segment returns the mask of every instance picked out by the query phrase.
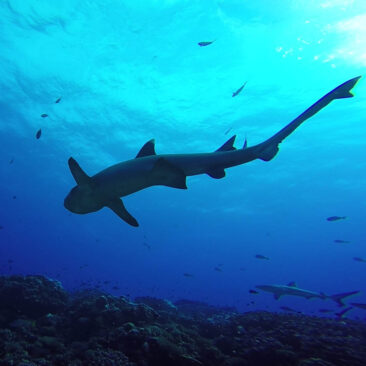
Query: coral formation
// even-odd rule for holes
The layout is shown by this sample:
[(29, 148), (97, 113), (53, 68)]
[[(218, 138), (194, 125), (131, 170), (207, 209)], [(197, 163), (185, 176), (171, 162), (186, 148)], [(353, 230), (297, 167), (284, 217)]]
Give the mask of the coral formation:
[(133, 302), (124, 297), (116, 297), (94, 290), (84, 291), (73, 294), (67, 293), (59, 282), (40, 276), (12, 276), (0, 278), (0, 366), (82, 366), (87, 365), (110, 366), (118, 365), (123, 366), (213, 366), (217, 365), (230, 366), (270, 365), (275, 366), (362, 366), (366, 357), (366, 325), (355, 321), (313, 317), (297, 314), (278, 314), (266, 312), (239, 313), (233, 308), (218, 308), (202, 303), (184, 300), (173, 303), (168, 301), (149, 297), (138, 298)]

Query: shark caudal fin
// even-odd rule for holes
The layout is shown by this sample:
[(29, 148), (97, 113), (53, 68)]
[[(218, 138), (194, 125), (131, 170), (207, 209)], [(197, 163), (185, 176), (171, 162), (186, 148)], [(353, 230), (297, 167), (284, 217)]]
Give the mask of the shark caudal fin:
[(339, 320), (343, 319), (348, 312), (354, 308), (352, 307), (348, 307), (346, 308), (341, 311), (334, 313), (334, 314), (337, 318)]
[(279, 150), (278, 145), (298, 127), (305, 121), (314, 115), (334, 100), (353, 97), (351, 91), (362, 76), (358, 76), (345, 82), (334, 89), (320, 99), (295, 119), (273, 136), (264, 142), (256, 146), (257, 150), (257, 155), (259, 159), (266, 161), (272, 160)]
[(329, 296), (329, 298), (336, 302), (338, 305), (338, 306), (342, 307), (345, 306), (344, 299), (350, 296), (358, 294), (361, 291), (351, 291), (353, 292), (349, 292), (337, 294)]

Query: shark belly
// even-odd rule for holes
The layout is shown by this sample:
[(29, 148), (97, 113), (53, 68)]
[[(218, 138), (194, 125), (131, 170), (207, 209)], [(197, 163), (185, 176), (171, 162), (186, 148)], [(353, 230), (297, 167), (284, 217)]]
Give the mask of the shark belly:
[(151, 186), (149, 179), (149, 174), (154, 164), (155, 159), (149, 158), (144, 158), (146, 159), (131, 160), (114, 165), (104, 170), (92, 177), (93, 181), (97, 184), (98, 195), (102, 196), (106, 199), (126, 196)]

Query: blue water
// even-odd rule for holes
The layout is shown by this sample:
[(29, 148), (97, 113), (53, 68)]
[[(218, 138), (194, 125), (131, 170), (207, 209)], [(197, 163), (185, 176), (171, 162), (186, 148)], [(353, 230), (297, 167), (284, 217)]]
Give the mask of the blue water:
[[(221, 305), (232, 305), (243, 311), (261, 309), (276, 311), (282, 306), (290, 306), (307, 313), (317, 312), (319, 308), (336, 308), (333, 302), (286, 297), (276, 302), (268, 292), (252, 295), (247, 292), (260, 284), (284, 284), (295, 280), (300, 287), (329, 294), (355, 290), (364, 291), (352, 301), (366, 302), (366, 263), (354, 262), (353, 257), (366, 257), (365, 237), (366, 133), (365, 117), (366, 83), (362, 78), (354, 89), (355, 98), (335, 101), (304, 124), (282, 143), (279, 154), (270, 162), (257, 161), (227, 170), (227, 176), (219, 181), (204, 175), (187, 178), (188, 190), (153, 187), (124, 198), (125, 205), (141, 224), (139, 228), (130, 227), (108, 209), (86, 215), (72, 214), (63, 207), (63, 199), (75, 184), (66, 161), (72, 155), (88, 174), (92, 175), (112, 164), (133, 158), (146, 141), (155, 137), (157, 153), (189, 153), (214, 151), (233, 135), (237, 135), (236, 147), (241, 147), (246, 136), (250, 147), (270, 137), (327, 92), (348, 79), (366, 73), (366, 4), (363, 0), (283, 1), (279, 2), (226, 0), (97, 1), (1, 0), (0, 5), (0, 226), (0, 274), (42, 274), (59, 279), (67, 289), (79, 288), (82, 282), (90, 281), (117, 295), (148, 295), (172, 299), (186, 298)], [(347, 216), (346, 220), (329, 222), (325, 219), (332, 215)], [(365, 311), (353, 310), (349, 317), (365, 317)], [(246, 80), (247, 84), (238, 97), (231, 96)], [(210, 46), (198, 47), (199, 41), (215, 41)], [(349, 240), (350, 244), (335, 244), (334, 239)], [(256, 254), (266, 255), (270, 260), (255, 259)], [(42, 128), (40, 140), (34, 136)]]

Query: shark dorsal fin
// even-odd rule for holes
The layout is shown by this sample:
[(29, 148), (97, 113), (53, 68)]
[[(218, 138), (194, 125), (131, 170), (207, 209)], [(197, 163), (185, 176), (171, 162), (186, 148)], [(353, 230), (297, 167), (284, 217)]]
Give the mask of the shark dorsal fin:
[(76, 161), (76, 160), (71, 157), (70, 157), (68, 161), (69, 168), (73, 177), (78, 185), (83, 185), (90, 184), (92, 180), (82, 169), (80, 166)]
[(247, 139), (246, 137), (243, 145), (243, 148), (241, 149), (246, 149), (248, 144)]
[(297, 285), (295, 281), (292, 281), (288, 283), (287, 286), (292, 287), (297, 287)]
[(156, 155), (155, 148), (155, 140), (153, 139), (151, 139), (143, 145), (136, 157), (137, 158), (145, 157), (147, 156)]
[(236, 150), (236, 149), (233, 145), (235, 141), (236, 135), (234, 135), (227, 141), (218, 149), (217, 148), (216, 152), (223, 151), (229, 151)]

